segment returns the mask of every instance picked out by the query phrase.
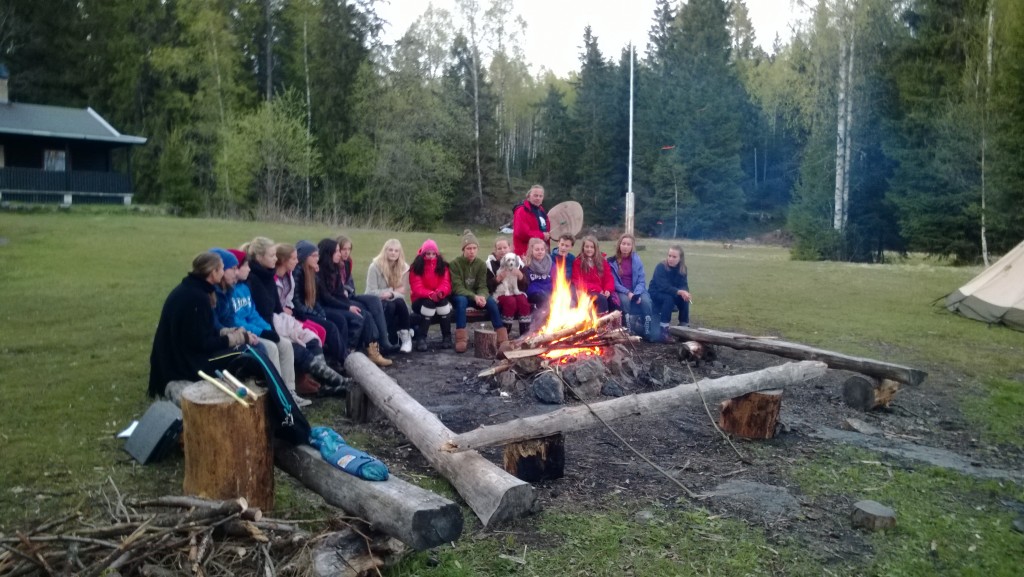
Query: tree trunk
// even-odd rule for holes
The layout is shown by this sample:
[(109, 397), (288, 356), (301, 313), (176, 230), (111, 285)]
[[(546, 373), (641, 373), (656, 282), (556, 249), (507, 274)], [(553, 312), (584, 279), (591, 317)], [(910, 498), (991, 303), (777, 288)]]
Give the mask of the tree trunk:
[(846, 102), (848, 89), (847, 84), (847, 63), (849, 46), (844, 31), (840, 29), (838, 79), (837, 132), (835, 162), (835, 179), (833, 224), (834, 230), (841, 232), (845, 218), (845, 208), (843, 196), (846, 170), (845, 155), (845, 145), (847, 136), (846, 123)]
[(344, 364), (348, 374), (355, 378), (375, 404), (418, 449), (438, 472), (448, 479), (485, 526), (521, 517), (533, 511), (536, 497), (530, 485), (510, 475), (473, 450), (453, 455), (439, 450), (443, 442), (454, 435), (435, 415), (420, 405), (393, 380), (361, 353), (351, 353)]
[(363, 480), (338, 469), (323, 460), (319, 452), (308, 446), (294, 446), (278, 443), (275, 448), (277, 466), (323, 498), (326, 502), (342, 509), (347, 513), (364, 519), (377, 529), (400, 540), (414, 549), (424, 550), (457, 540), (463, 532), (463, 518), (460, 508), (453, 502), (427, 490), (392, 476), (386, 481), (379, 482)]
[(861, 376), (852, 376), (842, 384), (842, 395), (845, 403), (852, 408), (866, 412), (877, 408), (888, 407), (893, 398), (900, 388), (900, 383), (890, 379), (882, 379), (878, 380), (866, 378)]
[(477, 358), (494, 360), (497, 356), (498, 352), (497, 335), (495, 331), (484, 329), (474, 329), (474, 353)]
[(995, 0), (988, 0), (988, 17), (986, 51), (986, 80), (985, 93), (982, 111), (981, 176), (981, 244), (983, 260), (986, 267), (990, 266), (987, 243), (986, 222), (986, 203), (987, 199), (986, 180), (987, 129), (988, 125), (992, 77), (995, 10)]
[(782, 390), (754, 392), (724, 401), (720, 405), (719, 427), (724, 431), (742, 437), (752, 439), (769, 439), (774, 437), (779, 412), (781, 408)]
[(789, 384), (807, 381), (825, 374), (826, 366), (822, 362), (804, 361), (764, 369), (760, 371), (710, 380), (706, 379), (697, 384), (684, 384), (668, 389), (595, 403), (564, 408), (537, 416), (517, 419), (493, 426), (483, 426), (471, 431), (445, 439), (439, 449), (456, 453), (487, 447), (595, 427), (605, 422), (636, 415), (654, 415), (689, 406), (700, 406), (705, 398), (719, 400), (757, 391), (783, 388)]
[(251, 506), (265, 511), (273, 509), (274, 496), (273, 456), (266, 413), (266, 396), (258, 389), (259, 397), (250, 396), (251, 406), (247, 408), (228, 398), (226, 394), (204, 380), (189, 386), (182, 394), (183, 435), (185, 459), (183, 489), (185, 493), (211, 499), (234, 499), (243, 496)]
[(556, 434), (538, 439), (532, 439), (505, 445), (503, 457), (504, 469), (511, 474), (524, 481), (533, 482), (558, 479), (564, 476), (565, 453), (564, 442), (564, 435)]
[(792, 359), (821, 361), (827, 364), (829, 368), (853, 371), (880, 378), (886, 378), (915, 386), (921, 384), (928, 375), (925, 371), (891, 363), (846, 355), (835, 352), (771, 338), (763, 338), (734, 333), (687, 327), (674, 326), (669, 328), (669, 332), (675, 336), (700, 342), (726, 346), (734, 349), (753, 350)]
[(845, 108), (844, 137), (843, 199), (842, 230), (845, 230), (847, 224), (850, 204), (849, 197), (851, 170), (852, 136), (853, 132), (852, 117), (852, 107), (853, 99), (852, 95), (855, 54), (855, 32), (851, 29), (850, 36), (850, 44), (847, 55), (846, 88)]

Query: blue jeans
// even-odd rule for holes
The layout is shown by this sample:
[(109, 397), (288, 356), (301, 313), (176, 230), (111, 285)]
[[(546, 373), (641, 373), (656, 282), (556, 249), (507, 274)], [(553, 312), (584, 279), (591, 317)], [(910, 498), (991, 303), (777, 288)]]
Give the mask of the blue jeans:
[(673, 311), (678, 307), (679, 313), (679, 324), (688, 324), (689, 320), (689, 303), (680, 296), (676, 294), (671, 297), (667, 295), (658, 294), (653, 296), (653, 307), (658, 313), (661, 324), (666, 325), (670, 324)]
[(634, 326), (628, 326), (629, 330), (639, 334), (645, 338), (651, 338), (653, 308), (652, 301), (650, 294), (645, 292), (639, 295), (635, 295), (634, 299), (640, 298), (638, 303), (629, 300), (627, 293), (618, 293), (619, 298), (621, 305), (623, 314), (633, 316), (639, 325), (638, 330), (634, 330)]
[[(456, 323), (456, 328), (461, 329), (467, 327), (467, 309), (470, 305), (469, 297), (458, 295), (453, 295), (452, 300), (455, 311)], [(492, 325), (496, 330), (504, 327), (499, 308), (494, 298), (487, 296), (486, 301), (485, 308), (490, 318)], [(473, 308), (479, 308), (473, 303)]]

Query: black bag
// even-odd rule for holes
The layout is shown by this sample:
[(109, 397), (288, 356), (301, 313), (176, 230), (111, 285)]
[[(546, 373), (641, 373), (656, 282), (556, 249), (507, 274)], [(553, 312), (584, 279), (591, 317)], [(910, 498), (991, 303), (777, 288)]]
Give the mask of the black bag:
[(269, 415), (275, 435), (285, 441), (295, 445), (308, 444), (311, 432), (311, 427), (307, 419), (297, 406), (291, 393), (277, 370), (266, 356), (257, 349), (247, 345), (242, 353), (229, 364), (228, 370), (240, 380), (251, 378), (263, 384), (268, 392)]

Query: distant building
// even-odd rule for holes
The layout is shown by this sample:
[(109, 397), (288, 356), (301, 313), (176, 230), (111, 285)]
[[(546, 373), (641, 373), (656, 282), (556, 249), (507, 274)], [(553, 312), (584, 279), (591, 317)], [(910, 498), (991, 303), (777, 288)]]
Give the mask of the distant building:
[[(0, 63), (0, 200), (51, 203), (130, 204), (134, 193), (130, 173), (131, 148), (146, 143), (146, 138), (121, 134), (91, 108), (81, 109), (11, 102), (8, 93), (9, 71)], [(123, 173), (114, 171), (114, 154), (124, 154), (130, 171)]]

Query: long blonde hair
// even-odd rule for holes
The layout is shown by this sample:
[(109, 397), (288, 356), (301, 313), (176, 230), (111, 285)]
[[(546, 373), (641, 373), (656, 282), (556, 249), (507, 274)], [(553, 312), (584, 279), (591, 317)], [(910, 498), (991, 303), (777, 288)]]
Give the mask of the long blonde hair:
[(589, 272), (590, 268), (585, 257), (584, 253), (586, 245), (589, 241), (594, 247), (593, 265), (596, 270), (598, 277), (603, 277), (605, 260), (602, 254), (596, 237), (592, 235), (588, 235), (583, 238), (580, 251), (577, 257), (580, 261), (581, 271), (585, 273)]
[[(534, 237), (529, 240), (528, 246), (525, 257), (523, 259), (526, 266), (530, 266), (534, 262), (533, 255), (533, 250), (534, 246), (539, 244), (547, 246), (547, 243), (543, 240), (539, 238)], [(548, 255), (547, 250), (545, 250), (545, 255)]]
[[(399, 240), (393, 238), (387, 240), (382, 247), (381, 251), (372, 261), (372, 265), (377, 267), (386, 280), (388, 287), (393, 289), (402, 287), (402, 278), (409, 269), (409, 266), (406, 261), (403, 248)], [(393, 264), (388, 260), (386, 253), (389, 248), (397, 248), (399, 251), (399, 259)]]
[(264, 255), (274, 246), (274, 242), (268, 238), (260, 236), (254, 238), (249, 242), (245, 244), (241, 250), (245, 251), (250, 262), (256, 262), (256, 260)]

